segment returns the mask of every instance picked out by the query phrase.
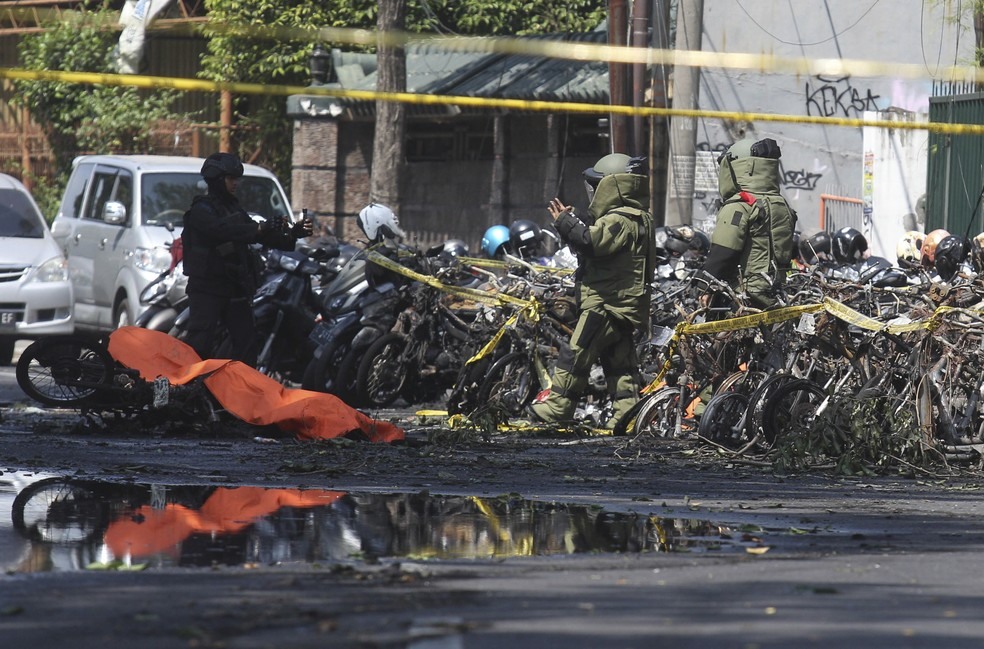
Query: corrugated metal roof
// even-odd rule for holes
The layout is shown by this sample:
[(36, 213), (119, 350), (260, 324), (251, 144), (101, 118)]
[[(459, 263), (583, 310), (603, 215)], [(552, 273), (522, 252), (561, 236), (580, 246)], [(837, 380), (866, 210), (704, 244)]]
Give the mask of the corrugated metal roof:
[[(407, 47), (407, 92), (476, 97), (545, 100), (608, 104), (609, 98), (608, 64), (604, 62), (588, 62), (515, 54), (461, 53), (443, 50), (436, 44), (424, 44)], [(528, 37), (532, 40), (552, 40), (582, 43), (607, 43), (607, 33), (603, 30), (587, 33), (541, 35)], [(375, 90), (377, 73), (374, 69), (348, 88), (363, 90)]]

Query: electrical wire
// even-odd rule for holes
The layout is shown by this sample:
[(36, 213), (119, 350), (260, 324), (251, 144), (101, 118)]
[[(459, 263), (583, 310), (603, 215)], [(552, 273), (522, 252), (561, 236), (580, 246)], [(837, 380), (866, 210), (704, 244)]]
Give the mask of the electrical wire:
[(749, 12), (742, 4), (742, 0), (736, 0), (736, 4), (749, 19), (754, 24), (761, 30), (778, 42), (783, 44), (795, 46), (810, 46), (822, 44), (835, 40), (841, 35), (852, 29), (860, 23), (882, 0), (873, 0), (872, 4), (849, 26), (827, 38), (813, 42), (799, 42), (787, 41), (774, 34), (761, 25)]

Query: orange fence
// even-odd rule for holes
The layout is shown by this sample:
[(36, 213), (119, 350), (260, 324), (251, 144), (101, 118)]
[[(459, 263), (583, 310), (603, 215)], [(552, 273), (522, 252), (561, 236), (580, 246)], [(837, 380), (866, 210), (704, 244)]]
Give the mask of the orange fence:
[(833, 232), (843, 227), (853, 227), (860, 231), (864, 230), (864, 216), (863, 211), (864, 201), (857, 198), (824, 194), (820, 194), (820, 206), (819, 223), (821, 230)]

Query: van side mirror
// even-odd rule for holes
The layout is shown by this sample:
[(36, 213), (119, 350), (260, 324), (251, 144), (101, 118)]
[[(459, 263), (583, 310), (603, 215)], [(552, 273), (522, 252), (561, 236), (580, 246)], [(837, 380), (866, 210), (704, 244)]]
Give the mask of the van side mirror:
[(109, 224), (118, 225), (125, 223), (127, 215), (127, 211), (125, 205), (119, 202), (113, 201), (109, 201), (103, 206), (102, 220)]

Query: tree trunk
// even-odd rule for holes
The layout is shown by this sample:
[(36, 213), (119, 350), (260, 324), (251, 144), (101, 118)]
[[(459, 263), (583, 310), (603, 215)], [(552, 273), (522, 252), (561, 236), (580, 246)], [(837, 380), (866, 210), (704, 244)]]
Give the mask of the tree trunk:
[[(372, 201), (387, 205), (399, 215), (400, 211), (400, 188), (403, 169), (405, 130), (405, 107), (403, 103), (377, 100), (374, 144), (371, 166), (370, 196)], [(381, 42), (377, 50), (378, 72), (377, 90), (381, 92), (406, 92), (406, 60), (403, 48), (390, 46)], [(380, 36), (394, 30), (404, 30), (406, 19), (406, 0), (380, 0), (377, 27)]]

